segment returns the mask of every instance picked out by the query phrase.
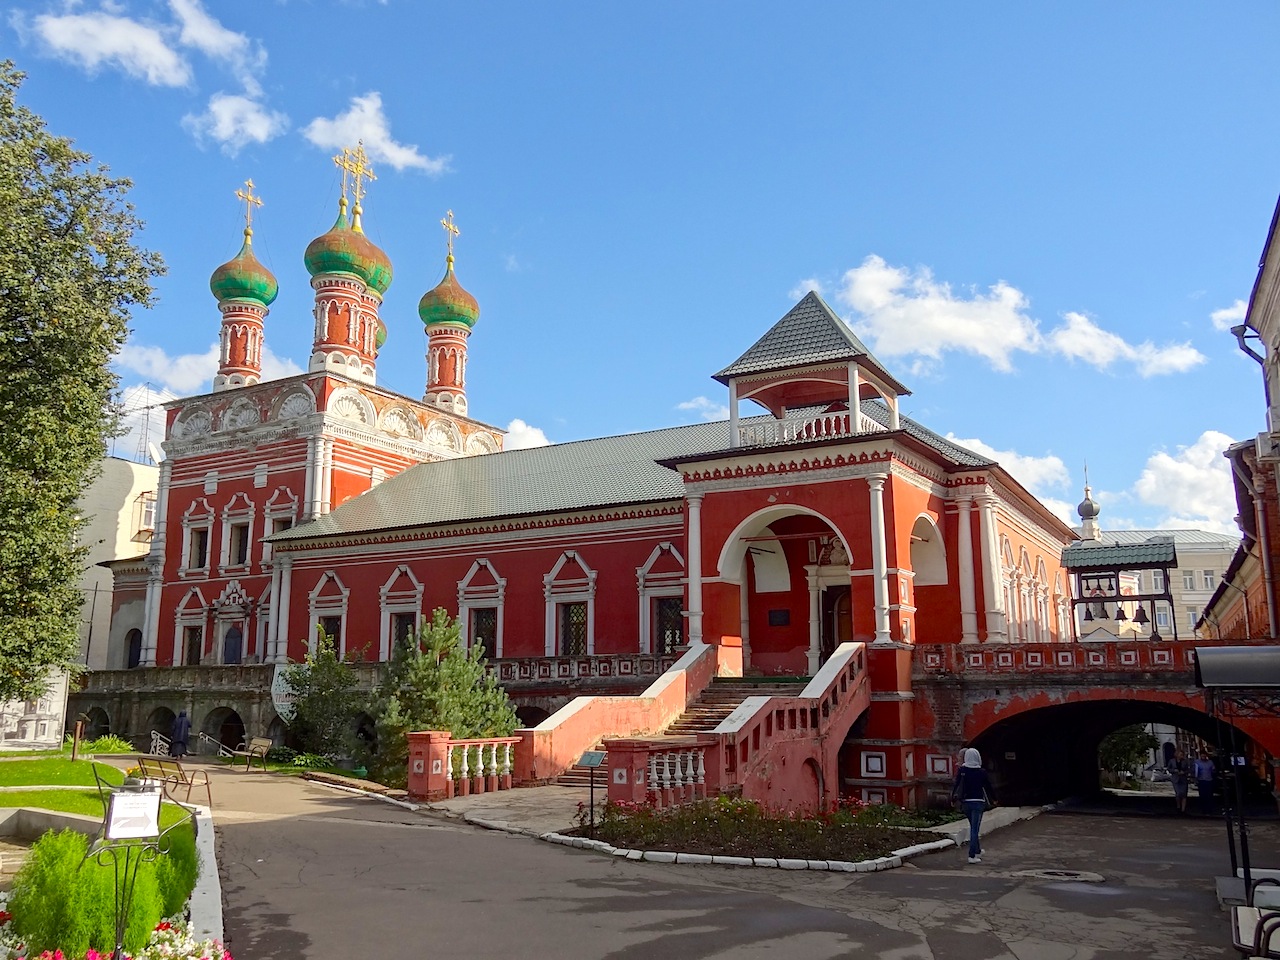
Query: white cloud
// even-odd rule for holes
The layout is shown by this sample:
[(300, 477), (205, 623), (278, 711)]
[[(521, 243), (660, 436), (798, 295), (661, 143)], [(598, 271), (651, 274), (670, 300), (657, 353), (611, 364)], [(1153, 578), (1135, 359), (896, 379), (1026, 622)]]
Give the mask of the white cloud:
[(1134, 346), (1116, 334), (1104, 330), (1083, 314), (1068, 311), (1064, 324), (1050, 333), (1048, 339), (1052, 348), (1064, 357), (1082, 360), (1100, 369), (1105, 369), (1118, 361), (1132, 363), (1141, 377), (1184, 372), (1204, 362), (1206, 358), (1188, 343), (1176, 343), (1158, 347), (1148, 340)]
[(1017, 288), (1001, 280), (983, 292), (971, 287), (967, 295), (936, 279), (927, 267), (912, 270), (887, 264), (884, 259), (873, 254), (843, 276), (837, 300), (855, 312), (850, 324), (860, 336), (870, 340), (873, 350), (885, 356), (915, 355), (917, 371), (928, 372), (949, 350), (979, 355), (999, 371), (1011, 371), (1015, 353), (1055, 354), (1105, 369), (1117, 362), (1131, 363), (1142, 377), (1183, 372), (1204, 362), (1206, 358), (1186, 342), (1157, 346), (1150, 341), (1132, 345), (1118, 335), (1103, 329), (1080, 312), (1066, 312), (1063, 324), (1044, 335), (1029, 311), (1030, 299)]
[(718, 421), (728, 419), (729, 415), (728, 406), (711, 400), (704, 396), (699, 396), (676, 405), (678, 410), (696, 412), (701, 419), (708, 421)]
[(185, 86), (193, 77), (189, 65), (170, 45), (159, 27), (103, 11), (82, 14), (42, 15), (35, 17), (32, 24), (35, 33), (56, 57), (78, 63), (91, 72), (103, 66), (112, 66), (156, 86)]
[(211, 139), (219, 143), (225, 153), (234, 157), (242, 147), (252, 143), (265, 143), (286, 130), (289, 122), (285, 114), (268, 110), (260, 103), (246, 96), (218, 93), (212, 96), (204, 114), (189, 114), (183, 118), (183, 125), (200, 140)]
[[(218, 368), (219, 348), (215, 342), (204, 353), (170, 356), (160, 347), (127, 343), (116, 358), (117, 365), (179, 396), (208, 392)], [(262, 360), (262, 380), (267, 381), (300, 374), (304, 371), (291, 360), (276, 355), (264, 344)]]
[(198, 50), (210, 58), (229, 67), (251, 97), (260, 96), (262, 91), (256, 75), (265, 67), (266, 54), (262, 47), (243, 34), (228, 29), (208, 14), (198, 0), (170, 0), (170, 6), (180, 26), (179, 41), (184, 45)]
[(397, 170), (418, 169), (436, 177), (448, 170), (449, 156), (433, 158), (421, 154), (417, 145), (403, 145), (391, 137), (389, 120), (383, 112), (381, 94), (375, 91), (361, 97), (353, 97), (349, 110), (331, 119), (315, 118), (302, 131), (304, 136), (316, 146), (326, 149), (338, 149), (352, 145), (361, 140), (371, 160), (386, 162)]
[(1215, 329), (1222, 331), (1227, 331), (1233, 326), (1244, 321), (1247, 313), (1247, 302), (1238, 298), (1231, 306), (1213, 311), (1209, 316)]
[(1145, 468), (1133, 488), (1133, 493), (1142, 503), (1164, 510), (1164, 517), (1157, 525), (1162, 528), (1193, 527), (1234, 535), (1239, 532), (1234, 520), (1237, 510), (1229, 462), (1222, 454), (1233, 439), (1219, 431), (1204, 431), (1192, 445), (1179, 447), (1173, 455), (1163, 450), (1149, 457)]
[(550, 445), (551, 441), (546, 436), (542, 429), (532, 426), (518, 418), (511, 421), (507, 426), (507, 435), (502, 446), (506, 450), (520, 449)]
[(524, 266), (519, 260), (515, 254), (507, 254), (505, 258), (504, 264), (506, 272), (523, 272)]
[[(1040, 495), (1045, 491), (1066, 489), (1070, 483), (1070, 473), (1061, 458), (1052, 454), (1040, 457), (1025, 455), (1010, 450), (1006, 451), (999, 450), (979, 439), (961, 439), (948, 432), (946, 439), (997, 462), (1026, 488), (1048, 505), (1049, 500)], [(1075, 506), (1068, 505), (1073, 512)]]
[(824, 285), (816, 278), (811, 277), (803, 279), (789, 291), (788, 297), (793, 300), (798, 300), (802, 298), (810, 291), (816, 292), (820, 296), (824, 296)]
[(998, 370), (1012, 370), (1011, 355), (1018, 351), (1034, 352), (1039, 349), (1040, 337), (1034, 320), (1025, 312), (1029, 301), (1019, 290), (1001, 281), (984, 293), (974, 291), (970, 297), (956, 296), (949, 284), (936, 281), (928, 267), (913, 272), (905, 268), (889, 266), (880, 256), (872, 255), (844, 275), (837, 299), (859, 315), (852, 325), (858, 334), (873, 339), (876, 352), (892, 356), (918, 354), (937, 360), (948, 350), (958, 350), (983, 356)]

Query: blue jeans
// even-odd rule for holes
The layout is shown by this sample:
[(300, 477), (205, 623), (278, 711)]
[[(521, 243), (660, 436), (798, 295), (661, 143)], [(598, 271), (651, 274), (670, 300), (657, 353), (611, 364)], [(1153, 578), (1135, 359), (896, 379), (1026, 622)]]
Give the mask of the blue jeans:
[(982, 800), (965, 800), (963, 804), (969, 825), (969, 838), (968, 857), (977, 857), (981, 851), (979, 834), (981, 822), (986, 808), (986, 802)]

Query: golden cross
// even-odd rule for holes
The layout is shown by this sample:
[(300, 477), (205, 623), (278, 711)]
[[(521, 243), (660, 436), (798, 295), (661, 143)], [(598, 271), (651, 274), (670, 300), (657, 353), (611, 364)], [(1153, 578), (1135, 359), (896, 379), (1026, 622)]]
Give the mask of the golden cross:
[(342, 170), (342, 197), (345, 202), (348, 188), (348, 175), (354, 170), (354, 165), (351, 158), (352, 152), (350, 148), (344, 147), (340, 155), (336, 155), (332, 158), (334, 163)]
[(460, 235), (460, 231), (453, 220), (453, 211), (448, 209), (446, 217), (441, 219), (440, 223), (446, 232), (448, 247), (448, 257), (453, 258), (453, 238)]
[(251, 225), (253, 208), (262, 206), (263, 202), (261, 198), (253, 195), (254, 182), (249, 179), (245, 181), (245, 187), (234, 192), (237, 197), (245, 202), (245, 211), (246, 233), (251, 233)]
[(368, 157), (363, 147), (363, 141), (360, 140), (351, 155), (352, 160), (351, 171), (353, 182), (353, 190), (355, 205), (359, 208), (364, 192), (362, 178), (372, 182), (377, 179), (375, 173), (368, 164)]

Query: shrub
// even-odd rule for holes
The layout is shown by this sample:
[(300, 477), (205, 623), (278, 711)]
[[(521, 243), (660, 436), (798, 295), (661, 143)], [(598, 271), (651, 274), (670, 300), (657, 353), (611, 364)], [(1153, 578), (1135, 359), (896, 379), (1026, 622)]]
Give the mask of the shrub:
[[(27, 945), (31, 954), (62, 949), (68, 957), (80, 957), (90, 950), (110, 951), (115, 944), (115, 872), (109, 860), (105, 865), (94, 859), (85, 859), (89, 841), (84, 835), (70, 830), (47, 833), (34, 844), (25, 863), (15, 878), (8, 908), (16, 932)], [(186, 823), (166, 835), (167, 854), (141, 864), (137, 872), (125, 936), (125, 947), (134, 955), (145, 946), (161, 917), (182, 911), (194, 885), (199, 866), (192, 827)]]
[(353, 668), (338, 657), (334, 641), (317, 625), (317, 640), (314, 652), (308, 653), (303, 663), (289, 665), (284, 673), (293, 692), (292, 715), (288, 719), (291, 732), (303, 751), (336, 758), (349, 756), (354, 749), (354, 721), (361, 709), (362, 697), (356, 690), (358, 679)]
[(280, 745), (269, 748), (266, 756), (268, 760), (281, 763), (292, 763), (298, 755), (298, 751), (286, 746)]
[(317, 769), (327, 767), (331, 765), (330, 759), (324, 755), (313, 753), (298, 753), (291, 762), (293, 766), (305, 769)]

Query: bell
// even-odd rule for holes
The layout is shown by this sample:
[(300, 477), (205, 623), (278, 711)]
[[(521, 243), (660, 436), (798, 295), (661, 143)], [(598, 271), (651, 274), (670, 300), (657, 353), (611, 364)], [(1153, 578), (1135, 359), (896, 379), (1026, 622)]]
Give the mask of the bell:
[(1151, 635), (1150, 640), (1155, 641), (1159, 641), (1163, 639), (1161, 635), (1157, 632), (1159, 631), (1154, 629)]
[(1115, 619), (1118, 622), (1128, 621), (1128, 618), (1122, 606), (1118, 602)]
[(1134, 615), (1133, 619), (1133, 623), (1145, 626), (1151, 621), (1147, 614), (1144, 607), (1140, 604), (1137, 609)]
[(1107, 611), (1105, 604), (1099, 602), (1098, 607), (1099, 608), (1098, 617), (1101, 619), (1111, 619)]
[(1086, 621), (1092, 621), (1095, 619), (1091, 609), (1086, 605), (1086, 610), (1083, 619)]

